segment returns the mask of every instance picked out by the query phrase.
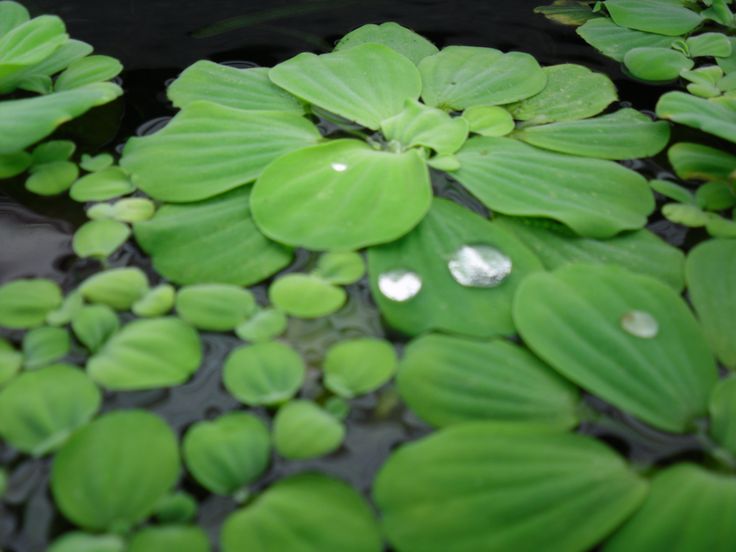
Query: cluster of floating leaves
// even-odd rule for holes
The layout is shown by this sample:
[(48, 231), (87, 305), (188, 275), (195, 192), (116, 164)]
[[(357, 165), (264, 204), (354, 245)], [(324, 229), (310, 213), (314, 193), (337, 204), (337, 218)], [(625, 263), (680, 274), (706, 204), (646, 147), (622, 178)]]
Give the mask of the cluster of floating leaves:
[[(379, 552), (386, 542), (396, 550), (584, 550), (605, 540), (609, 549), (732, 549), (736, 530), (724, 513), (736, 510), (736, 378), (718, 378), (717, 363), (735, 369), (736, 243), (728, 239), (709, 239), (685, 255), (643, 228), (655, 205), (653, 192), (678, 186), (651, 182), (615, 161), (655, 155), (667, 146), (670, 125), (628, 108), (605, 113), (617, 96), (610, 79), (576, 64), (542, 67), (528, 54), (452, 45), (442, 49), (397, 24), (366, 25), (345, 36), (330, 54), (300, 54), (272, 68), (236, 69), (201, 60), (183, 72), (167, 90), (179, 112), (161, 131), (128, 141), (118, 165), (108, 153), (71, 162), (75, 145), (56, 139), (25, 150), (52, 131), (56, 122), (85, 110), (54, 99), (46, 111), (16, 103), (57, 98), (76, 79), (42, 64), (64, 43), (14, 2), (0, 2), (0, 77), (21, 71), (13, 86), (45, 93), (39, 98), (1, 102), (0, 130), (12, 125), (14, 142), (0, 131), (3, 177), (31, 171), (26, 187), (39, 193), (64, 194), (87, 204), (90, 220), (74, 234), (74, 252), (104, 264), (132, 236), (153, 261), (153, 276), (135, 267), (106, 268), (65, 293), (51, 280), (25, 278), (0, 287), (0, 395), (0, 436), (19, 452), (34, 457), (54, 454), (49, 488), (60, 513), (80, 529), (58, 536), (50, 551), (208, 551), (212, 544), (197, 524), (197, 501), (177, 488), (183, 466), (200, 488), (239, 504), (222, 524), (218, 547), (225, 552), (291, 550)], [(292, 462), (335, 454), (351, 431), (345, 419), (357, 398), (392, 390), (435, 433), (393, 452), (372, 483), (371, 503), (343, 480), (307, 470), (264, 487), (259, 484), (275, 455)], [(166, 388), (184, 383), (199, 369), (203, 356), (201, 332), (229, 332), (243, 342), (228, 352), (220, 371), (222, 385), (244, 408), (194, 423), (180, 437), (157, 415), (139, 409), (100, 412), (103, 393)], [(600, 441), (571, 431), (603, 417), (584, 402), (583, 390), (661, 432), (696, 436), (707, 461), (640, 468)], [(347, 306), (350, 289), (367, 274), (373, 299), (389, 327), (412, 338), (400, 354), (386, 339), (360, 334), (330, 345), (318, 361), (320, 392), (304, 393), (313, 363), (283, 337), (294, 321), (330, 317)], [(442, 172), (494, 213), (491, 219), (432, 193), (430, 170)], [(298, 272), (286, 271), (297, 247), (316, 251)], [(587, 2), (557, 2), (557, 7), (583, 13)], [(315, 123), (318, 117), (338, 130), (327, 138)], [(698, 174), (703, 161), (689, 157), (688, 168)], [(686, 285), (696, 317), (680, 294)], [(114, 74), (88, 70), (104, 81)], [(247, 288), (265, 282), (267, 293)]]

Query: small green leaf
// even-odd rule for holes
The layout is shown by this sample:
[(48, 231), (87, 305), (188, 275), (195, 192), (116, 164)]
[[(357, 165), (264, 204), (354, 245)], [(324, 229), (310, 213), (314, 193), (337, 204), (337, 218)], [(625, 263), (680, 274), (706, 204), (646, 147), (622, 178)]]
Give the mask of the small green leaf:
[[(23, 357), (21, 353), (15, 349), (11, 343), (0, 337), (0, 386), (11, 380), (19, 372), (23, 362)], [(2, 4), (0, 4), (0, 12), (1, 10)]]
[(268, 489), (252, 503), (230, 515), (226, 520), (222, 528), (220, 541), (223, 552), (269, 552), (297, 550), (307, 552), (330, 552), (334, 551), (367, 552), (380, 552), (384, 548), (378, 525), (370, 507), (357, 491), (341, 481), (324, 475), (307, 473), (291, 476), (280, 480)]
[(76, 255), (83, 258), (88, 257), (107, 258), (126, 242), (131, 233), (130, 227), (124, 223), (113, 220), (92, 220), (87, 222), (77, 229), (74, 235), (72, 243), (72, 247)]
[(188, 552), (211, 552), (210, 543), (206, 533), (198, 526), (189, 526), (167, 525), (158, 527), (152, 526), (141, 529), (132, 536), (126, 552), (161, 552), (165, 551)]
[(44, 196), (51, 196), (60, 194), (70, 188), (78, 176), (78, 169), (76, 164), (68, 161), (57, 161), (55, 162), (45, 163), (34, 168), (33, 172), (25, 182), (25, 186), (27, 190), (33, 193)]
[(736, 221), (727, 219), (713, 213), (707, 213), (707, 220), (705, 226), (708, 233), (715, 238), (736, 238)]
[(109, 307), (105, 305), (91, 305), (80, 308), (73, 316), (71, 320), (72, 328), (77, 339), (93, 354), (97, 352), (109, 339), (114, 334), (120, 329), (120, 322), (116, 313)]
[(497, 106), (482, 106), (478, 105), (467, 108), (463, 111), (462, 118), (468, 121), (470, 131), (483, 136), (487, 136), (498, 137), (507, 135), (514, 130), (515, 124), (512, 116), (505, 108)]
[(394, 140), (405, 147), (424, 146), (432, 149), (439, 154), (446, 155), (452, 154), (460, 148), (467, 138), (469, 126), (466, 120), (462, 118), (454, 118), (445, 112), (439, 109), (428, 107), (416, 100), (407, 100), (404, 110), (400, 113), (381, 122), (381, 130), (386, 139), (390, 141)]
[(74, 183), (70, 191), (70, 196), (75, 200), (80, 202), (95, 201), (103, 201), (132, 193), (135, 188), (125, 171), (116, 166), (112, 166), (82, 177)]
[(355, 283), (363, 277), (365, 273), (365, 264), (363, 258), (359, 253), (353, 252), (329, 252), (320, 256), (316, 267), (313, 273), (323, 279), (335, 285), (347, 285)]
[(28, 331), (23, 338), (22, 347), (24, 358), (24, 365), (26, 369), (33, 370), (50, 364), (62, 358), (68, 354), (70, 350), (70, 338), (69, 333), (66, 329), (49, 326), (42, 326)]
[(315, 458), (329, 454), (339, 448), (345, 436), (345, 428), (339, 420), (312, 402), (304, 400), (293, 400), (280, 408), (275, 417), (273, 431), (274, 446), (278, 454), (288, 459), (306, 459)]
[(107, 153), (103, 153), (93, 156), (86, 154), (82, 154), (79, 166), (86, 171), (91, 172), (97, 172), (111, 166), (114, 162), (113, 156)]
[(197, 513), (198, 506), (197, 502), (193, 496), (183, 491), (175, 491), (159, 499), (155, 508), (154, 514), (159, 521), (168, 524), (186, 523), (194, 519)]
[(179, 290), (176, 299), (176, 306), (177, 314), (183, 319), (199, 329), (214, 331), (227, 331), (233, 329), (243, 322), (255, 311), (256, 305), (253, 294), (248, 290), (235, 285), (223, 284), (199, 284), (184, 287)]
[(679, 1), (675, 2), (667, 0), (649, 0), (645, 2), (638, 0), (606, 0), (605, 6), (615, 24), (636, 30), (670, 36), (676, 36), (690, 33), (703, 22), (703, 18), (696, 12), (684, 7)]
[(286, 315), (279, 310), (271, 308), (258, 310), (247, 320), (235, 328), (236, 335), (243, 340), (255, 343), (271, 340), (280, 335), (286, 330), (288, 322)]
[(394, 22), (387, 22), (379, 25), (371, 24), (364, 25), (343, 36), (335, 46), (335, 51), (346, 50), (367, 43), (381, 44), (390, 48), (410, 59), (413, 63), (417, 64), (424, 58), (438, 52), (437, 47), (426, 39), (412, 31)]
[(641, 47), (630, 49), (624, 56), (624, 63), (629, 72), (635, 77), (642, 80), (654, 82), (662, 82), (676, 80), (681, 73), (690, 69), (694, 66), (694, 61), (681, 53), (672, 49), (666, 48)]
[(632, 273), (614, 265), (569, 264), (551, 273), (534, 274), (522, 282), (514, 301), (514, 321), (526, 344), (537, 354), (559, 372), (587, 390), (656, 427), (671, 432), (689, 431), (694, 420), (705, 413), (709, 393), (717, 378), (714, 360), (702, 332), (683, 299), (670, 287), (652, 278)]
[(316, 318), (329, 315), (340, 309), (346, 301), (347, 295), (343, 289), (328, 282), (317, 276), (295, 273), (291, 273), (277, 279), (269, 288), (269, 299), (276, 308), (291, 316), (302, 318)]
[(546, 86), (537, 94), (522, 101), (507, 107), (515, 119), (536, 124), (558, 121), (569, 121), (591, 117), (603, 111), (608, 105), (617, 100), (616, 88), (610, 79), (604, 74), (592, 72), (586, 67), (574, 64), (562, 64), (543, 68), (546, 78)]
[(593, 18), (597, 17), (587, 1), (569, 0), (555, 0), (550, 6), (539, 6), (534, 9), (534, 13), (538, 13), (543, 15), (549, 19), (558, 23), (566, 25), (578, 26)]
[(22, 279), (3, 284), (0, 288), (0, 326), (15, 329), (31, 328), (42, 324), (48, 314), (62, 304), (62, 296), (60, 288), (55, 282), (44, 279)]
[(178, 478), (180, 466), (176, 436), (164, 420), (153, 414), (139, 410), (125, 410), (105, 414), (73, 434), (54, 458), (51, 475), (51, 488), (56, 504), (64, 515), (79, 526), (92, 530), (125, 531), (144, 519), (151, 513), (159, 499), (171, 489)]
[(503, 53), (497, 49), (465, 46), (448, 46), (436, 54), (424, 58), (418, 66), (422, 77), (422, 98), (428, 105), (442, 109), (451, 109), (460, 110), (473, 106), (490, 106), (511, 103), (537, 94), (544, 89), (547, 78), (536, 60), (529, 54), (518, 52)]
[(84, 298), (90, 302), (103, 304), (118, 310), (127, 310), (147, 293), (149, 288), (146, 275), (139, 268), (128, 267), (112, 269), (95, 274), (82, 283), (79, 290)]
[(0, 154), (0, 179), (9, 179), (22, 173), (31, 166), (31, 155), (23, 151), (16, 152), (7, 154)]
[(114, 78), (122, 71), (123, 67), (121, 63), (116, 59), (108, 56), (100, 55), (89, 55), (72, 63), (55, 79), (54, 88), (57, 91), (61, 91), (73, 89), (90, 84), (109, 80)]
[(101, 394), (92, 381), (78, 368), (66, 365), (52, 365), (36, 371), (23, 373), (13, 380), (0, 391), (0, 435), (18, 450), (36, 456), (44, 455), (60, 447), (74, 431), (88, 423), (99, 409), (101, 402)]
[(736, 143), (736, 108), (731, 107), (727, 104), (696, 97), (682, 92), (667, 92), (659, 98), (656, 108), (657, 115), (662, 118), (671, 120), (678, 123), (693, 127)]
[(264, 423), (253, 415), (241, 412), (232, 412), (211, 421), (199, 421), (188, 429), (183, 441), (183, 456), (188, 469), (199, 483), (211, 492), (222, 495), (232, 495), (253, 482), (265, 471), (270, 459), (270, 438), (268, 430)]
[(143, 317), (154, 317), (161, 316), (167, 313), (174, 307), (176, 295), (176, 291), (173, 286), (166, 284), (161, 284), (149, 290), (149, 291), (131, 306), (132, 312), (138, 316)]
[(696, 205), (695, 195), (688, 189), (671, 181), (655, 179), (649, 182), (650, 187), (655, 191), (669, 198), (681, 203)]
[(722, 446), (732, 454), (736, 455), (736, 376), (731, 376), (727, 378), (719, 381), (713, 389), (710, 399), (709, 407), (710, 423), (709, 431), (711, 436)]
[(68, 294), (63, 300), (62, 304), (56, 309), (49, 312), (46, 316), (46, 323), (53, 326), (62, 326), (68, 324), (72, 319), (75, 313), (79, 311), (84, 306), (84, 300), (81, 293), (76, 289)]
[(349, 398), (369, 393), (377, 389), (389, 381), (393, 376), (397, 367), (397, 358), (396, 353), (391, 343), (381, 339), (371, 338), (357, 338), (339, 342), (328, 349), (325, 355), (323, 369), (325, 386), (338, 395)]
[(223, 370), (223, 381), (227, 390), (242, 403), (252, 406), (264, 405), (269, 406), (277, 405), (287, 400), (296, 394), (300, 388), (305, 376), (305, 365), (298, 353), (288, 346), (277, 342), (265, 342), (236, 348), (230, 353), (225, 362)]
[(736, 369), (736, 327), (733, 322), (733, 317), (736, 310), (736, 240), (718, 239), (703, 242), (690, 251), (687, 258), (686, 271), (689, 295), (708, 341), (722, 363), (732, 369)]
[(134, 197), (119, 200), (112, 204), (103, 204), (99, 203), (92, 206), (87, 212), (88, 217), (92, 219), (112, 219), (123, 222), (134, 223), (147, 221), (152, 218), (156, 210), (156, 206), (150, 199)]
[(668, 149), (668, 158), (676, 173), (680, 178), (688, 180), (692, 179), (699, 180), (716, 180), (727, 179), (736, 169), (736, 155), (711, 147), (694, 143), (677, 143)]
[(115, 535), (93, 535), (80, 532), (71, 532), (63, 535), (54, 541), (46, 552), (126, 552), (126, 547), (125, 541), (119, 536)]
[(35, 147), (32, 152), (33, 165), (39, 165), (61, 161), (67, 161), (73, 154), (76, 149), (76, 145), (72, 142), (67, 140), (52, 140), (43, 143)]
[(690, 227), (700, 227), (705, 226), (708, 221), (708, 215), (696, 205), (669, 203), (663, 206), (661, 211), (664, 217), (670, 221)]
[[(302, 53), (272, 68), (269, 73), (270, 79), (277, 85), (305, 101), (374, 130), (379, 128), (380, 122), (399, 113), (407, 99), (418, 99), (421, 88), (421, 81), (419, 73), (411, 61), (387, 46), (371, 43), (320, 55)], [(376, 67), (380, 67), (380, 79), (373, 78)]]
[(654, 47), (669, 48), (673, 42), (674, 37), (633, 30), (618, 25), (607, 18), (599, 17), (588, 21), (581, 26), (576, 31), (585, 41), (605, 55), (617, 61), (623, 61), (625, 55), (630, 49), (642, 47)]
[(696, 191), (695, 195), (698, 206), (705, 210), (714, 211), (720, 211), (736, 206), (736, 197), (732, 184), (722, 181), (714, 181), (702, 184)]

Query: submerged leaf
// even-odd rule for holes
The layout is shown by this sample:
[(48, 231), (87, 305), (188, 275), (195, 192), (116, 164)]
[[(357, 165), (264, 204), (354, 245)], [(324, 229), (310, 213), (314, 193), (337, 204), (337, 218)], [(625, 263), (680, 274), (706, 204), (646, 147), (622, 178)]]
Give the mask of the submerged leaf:
[(371, 24), (364, 25), (352, 31), (341, 38), (335, 46), (335, 51), (344, 50), (368, 43), (383, 44), (410, 59), (413, 63), (417, 64), (424, 58), (438, 52), (437, 47), (422, 36), (394, 22), (386, 22), (379, 25)]

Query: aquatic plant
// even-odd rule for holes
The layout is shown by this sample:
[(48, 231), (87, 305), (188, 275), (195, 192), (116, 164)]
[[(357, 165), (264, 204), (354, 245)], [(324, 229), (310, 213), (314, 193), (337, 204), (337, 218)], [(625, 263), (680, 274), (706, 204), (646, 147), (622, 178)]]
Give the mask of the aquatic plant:
[[(79, 529), (56, 537), (51, 552), (86, 549), (145, 552), (164, 550), (205, 551), (212, 545), (196, 523), (197, 501), (176, 485), (222, 496), (234, 508), (220, 528), (219, 547), (225, 551), (380, 551), (386, 542), (398, 551), (583, 550), (599, 544), (611, 549), (648, 549), (731, 550), (736, 544), (736, 529), (728, 514), (736, 510), (735, 376), (719, 379), (718, 367), (736, 369), (734, 239), (708, 240), (685, 255), (643, 227), (664, 189), (687, 205), (685, 191), (674, 182), (647, 180), (616, 161), (656, 155), (668, 144), (670, 124), (629, 108), (609, 109), (618, 98), (610, 78), (575, 64), (542, 67), (528, 54), (462, 46), (439, 48), (403, 26), (386, 23), (361, 27), (342, 38), (332, 53), (305, 53), (269, 68), (238, 69), (201, 60), (184, 71), (167, 90), (179, 112), (161, 131), (128, 140), (119, 163), (108, 153), (82, 160), (86, 175), (57, 190), (87, 204), (89, 220), (75, 233), (74, 251), (104, 268), (64, 291), (49, 279), (23, 279), (0, 285), (0, 420), (0, 436), (24, 455), (53, 455), (50, 488), (59, 511)], [(409, 408), (429, 435), (392, 451), (371, 486), (372, 502), (343, 480), (294, 463), (342, 453), (361, 400), (375, 413)], [(101, 408), (101, 387), (112, 398), (130, 391), (167, 389), (197, 377), (205, 350), (201, 335), (226, 332), (231, 340), (214, 374), (231, 396), (224, 413), (193, 422), (179, 437), (160, 415), (138, 409)], [(349, 332), (310, 355), (293, 336), (295, 327), (333, 320), (354, 304), (360, 288), (367, 288), (389, 327), (410, 339), (402, 351), (382, 336)], [(730, 157), (675, 144), (678, 174), (731, 179)], [(605, 431), (665, 451), (648, 463), (626, 457), (592, 435)], [(121, 265), (115, 255), (133, 239), (150, 257), (152, 269)], [(556, 16), (596, 17), (585, 2), (556, 2)], [(667, 456), (686, 442), (698, 452), (700, 464)], [(71, 156), (69, 145), (44, 144), (36, 157)], [(714, 211), (729, 208), (722, 192), (699, 193)], [(296, 247), (310, 251), (289, 271)], [(451, 200), (463, 193), (474, 210)], [(686, 285), (696, 316), (681, 294)]]

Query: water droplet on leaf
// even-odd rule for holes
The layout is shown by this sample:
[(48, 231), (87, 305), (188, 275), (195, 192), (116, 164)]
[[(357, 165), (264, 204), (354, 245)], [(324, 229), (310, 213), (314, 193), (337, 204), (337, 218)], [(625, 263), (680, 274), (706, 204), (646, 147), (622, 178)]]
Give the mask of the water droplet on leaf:
[(653, 338), (657, 335), (659, 328), (657, 320), (650, 314), (644, 311), (634, 310), (628, 312), (621, 317), (621, 327), (628, 333), (637, 337), (648, 339)]
[(343, 163), (340, 163), (336, 162), (331, 164), (332, 169), (336, 171), (337, 172), (343, 172), (347, 169), (347, 165)]
[(383, 273), (379, 276), (378, 283), (378, 287), (382, 294), (393, 301), (402, 302), (407, 301), (417, 295), (422, 287), (422, 281), (419, 275), (407, 270), (399, 269)]
[(453, 277), (459, 284), (469, 287), (495, 287), (502, 283), (512, 271), (512, 262), (509, 257), (497, 249), (486, 245), (464, 245), (455, 252), (448, 263), (449, 269)]

